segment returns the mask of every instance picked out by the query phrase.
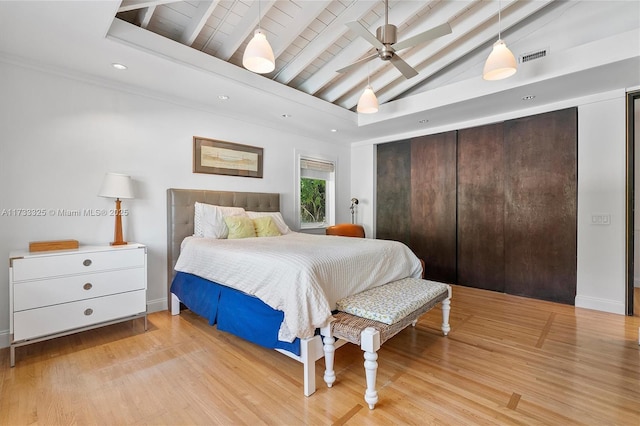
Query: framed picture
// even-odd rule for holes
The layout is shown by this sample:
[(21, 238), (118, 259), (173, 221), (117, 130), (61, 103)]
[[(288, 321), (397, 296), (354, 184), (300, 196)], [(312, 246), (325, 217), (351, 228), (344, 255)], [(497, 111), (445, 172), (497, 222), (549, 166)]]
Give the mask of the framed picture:
[(194, 145), (193, 152), (193, 173), (203, 173), (263, 178), (263, 148), (204, 138), (194, 136), (193, 141)]

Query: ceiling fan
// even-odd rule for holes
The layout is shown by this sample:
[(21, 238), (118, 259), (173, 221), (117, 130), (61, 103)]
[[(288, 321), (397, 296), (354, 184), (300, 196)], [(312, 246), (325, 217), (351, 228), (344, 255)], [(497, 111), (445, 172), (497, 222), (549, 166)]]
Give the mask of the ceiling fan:
[(445, 35), (452, 32), (450, 25), (445, 23), (423, 32), (400, 42), (397, 42), (397, 26), (388, 23), (388, 0), (385, 0), (385, 24), (377, 28), (375, 37), (361, 23), (356, 21), (346, 24), (349, 28), (376, 48), (377, 53), (361, 59), (343, 68), (336, 71), (340, 73), (348, 72), (352, 69), (377, 57), (385, 61), (389, 61), (408, 79), (418, 75), (417, 71), (401, 58), (397, 54), (396, 52)]

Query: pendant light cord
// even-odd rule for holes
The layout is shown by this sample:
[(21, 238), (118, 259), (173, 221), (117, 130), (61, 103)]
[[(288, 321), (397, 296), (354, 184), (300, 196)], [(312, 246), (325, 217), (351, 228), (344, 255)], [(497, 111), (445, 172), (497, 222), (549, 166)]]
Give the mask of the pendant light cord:
[(499, 39), (501, 39), (501, 0), (499, 0), (499, 15), (498, 13), (499, 19)]
[(259, 18), (258, 23), (258, 30), (261, 30), (261, 24), (260, 26), (261, 18), (261, 2), (262, 1), (258, 0), (258, 6), (259, 10), (258, 17)]

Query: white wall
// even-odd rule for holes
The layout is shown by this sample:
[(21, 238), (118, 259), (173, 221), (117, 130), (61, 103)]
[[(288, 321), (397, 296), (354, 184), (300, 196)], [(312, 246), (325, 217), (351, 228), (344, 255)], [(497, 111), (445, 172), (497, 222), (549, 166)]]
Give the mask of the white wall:
[[(123, 201), (123, 207), (131, 212), (124, 220), (125, 240), (148, 244), (148, 303), (151, 311), (166, 308), (166, 189), (171, 187), (266, 192), (280, 192), (282, 213), (289, 223), (294, 223), (294, 149), (340, 158), (336, 174), (338, 207), (337, 221), (349, 222), (350, 148), (289, 134), (284, 130), (261, 127), (185, 106), (178, 101), (172, 102), (139, 95), (97, 84), (80, 81), (18, 65), (0, 62), (0, 213), (5, 209), (91, 209), (112, 208), (115, 201), (97, 196), (104, 174), (109, 171), (130, 174), (135, 181), (136, 199)], [(48, 214), (44, 217), (22, 217), (0, 216), (0, 258), (8, 259), (9, 250), (26, 248), (31, 240), (77, 239), (84, 244), (106, 244), (113, 240), (113, 217), (61, 217)], [(264, 147), (264, 179), (192, 173), (192, 136), (199, 136)], [(0, 347), (9, 345), (8, 260), (0, 263), (0, 297)]]
[[(430, 134), (476, 126), (576, 106), (578, 107), (578, 239), (577, 262), (577, 295), (575, 301), (576, 306), (621, 314), (625, 313), (625, 181), (626, 138), (625, 117), (625, 89), (550, 104), (497, 116), (431, 129)], [(352, 146), (351, 187), (353, 194), (361, 193), (371, 197), (371, 188), (375, 188), (375, 145), (371, 143), (360, 143)], [(591, 225), (592, 213), (611, 215), (611, 226)], [(372, 207), (361, 215), (365, 227), (375, 229), (374, 217), (376, 209)]]
[[(625, 265), (625, 236), (626, 142), (626, 100), (624, 90), (614, 94), (612, 98), (580, 105), (578, 112), (578, 266), (576, 306), (623, 314), (625, 313), (626, 276)], [(611, 215), (611, 224), (607, 226), (590, 224), (593, 213)]]
[(376, 147), (372, 144), (367, 145), (353, 146), (351, 153), (351, 195), (359, 200), (356, 211), (357, 213), (355, 222), (364, 226), (366, 238), (375, 238), (375, 201), (376, 187), (375, 183), (376, 167)]

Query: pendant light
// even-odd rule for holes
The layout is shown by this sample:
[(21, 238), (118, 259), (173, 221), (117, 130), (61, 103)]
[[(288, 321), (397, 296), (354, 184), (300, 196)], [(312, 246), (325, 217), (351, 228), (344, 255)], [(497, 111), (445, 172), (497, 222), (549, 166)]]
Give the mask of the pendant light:
[(265, 35), (260, 26), (261, 13), (260, 6), (260, 1), (258, 1), (259, 15), (258, 27), (255, 31), (254, 36), (245, 49), (242, 63), (245, 68), (255, 73), (264, 74), (272, 72), (275, 68), (275, 61), (273, 51)]
[(368, 76), (367, 86), (364, 91), (360, 97), (356, 108), (357, 112), (366, 114), (377, 113), (379, 109), (379, 104), (372, 87), (370, 84), (370, 72)]
[(499, 1), (499, 28), (498, 39), (494, 44), (491, 52), (485, 63), (483, 71), (483, 79), (488, 80), (500, 80), (511, 76), (517, 72), (517, 62), (512, 52), (507, 47), (505, 43), (501, 38), (501, 4)]

